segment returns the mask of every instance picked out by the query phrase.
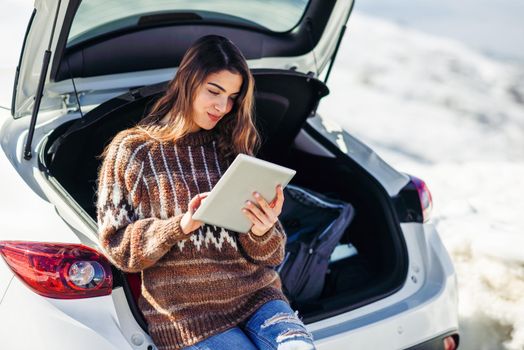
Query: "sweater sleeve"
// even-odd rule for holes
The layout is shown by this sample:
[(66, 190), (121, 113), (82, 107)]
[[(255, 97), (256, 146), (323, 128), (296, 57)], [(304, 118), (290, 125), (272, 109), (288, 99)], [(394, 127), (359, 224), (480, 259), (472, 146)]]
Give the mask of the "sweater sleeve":
[(262, 236), (257, 236), (250, 231), (245, 234), (239, 234), (239, 241), (243, 251), (248, 259), (256, 263), (272, 267), (278, 266), (283, 261), (285, 253), (286, 234), (279, 220), (278, 219), (274, 226)]
[(127, 139), (119, 134), (112, 142), (100, 169), (98, 183), (97, 216), (99, 240), (105, 254), (112, 263), (121, 270), (128, 272), (138, 272), (151, 266), (167, 253), (177, 241), (186, 238), (180, 227), (180, 221), (182, 214), (165, 219), (151, 218), (138, 219), (137, 207), (140, 202), (140, 188), (141, 174), (144, 165), (136, 156), (136, 147), (131, 147), (128, 135)]

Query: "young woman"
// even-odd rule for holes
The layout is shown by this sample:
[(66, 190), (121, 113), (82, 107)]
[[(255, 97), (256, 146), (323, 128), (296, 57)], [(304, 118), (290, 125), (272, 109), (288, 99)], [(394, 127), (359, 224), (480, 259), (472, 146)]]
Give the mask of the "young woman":
[(148, 323), (149, 333), (158, 349), (315, 349), (312, 337), (290, 306), (283, 292), (279, 276), (273, 268), (283, 261), (286, 235), (278, 219), (284, 200), (282, 186), (277, 186), (275, 198), (269, 203), (255, 192), (243, 211), (253, 225), (246, 235), (193, 220), (192, 215), (238, 153), (255, 154), (259, 138), (252, 119), (254, 81), (244, 57), (232, 42), (221, 36), (206, 36), (193, 43), (184, 56), (175, 77), (169, 84), (165, 95), (156, 102), (147, 116), (136, 126), (118, 133), (103, 153), (104, 160), (99, 172), (97, 208), (100, 241), (106, 255), (115, 266), (126, 272), (141, 272), (142, 287), (138, 305)]

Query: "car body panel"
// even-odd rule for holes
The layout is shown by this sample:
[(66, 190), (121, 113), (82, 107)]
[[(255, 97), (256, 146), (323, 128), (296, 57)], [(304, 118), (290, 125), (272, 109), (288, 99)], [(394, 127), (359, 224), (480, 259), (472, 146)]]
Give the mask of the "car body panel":
[[(0, 233), (0, 240), (18, 240), (75, 243), (82, 243), (93, 247), (97, 246), (97, 238), (92, 226), (87, 226), (73, 209), (71, 202), (55, 190), (51, 182), (47, 181), (44, 172), (40, 170), (38, 157), (34, 157), (30, 160), (25, 160), (21, 157), (23, 144), (27, 135), (27, 117), (16, 121), (8, 117), (0, 129), (0, 133), (4, 152), (0, 152), (0, 167), (3, 172), (3, 179), (0, 183), (0, 192), (10, 199), (1, 203), (0, 218), (3, 223)], [(41, 133), (46, 132), (46, 127), (37, 127), (35, 134), (41, 140)], [(30, 219), (21, 221), (13, 218), (20, 218), (24, 212), (30, 213)], [(8, 113), (1, 109), (0, 113)], [(34, 143), (37, 147), (40, 143)]]
[[(0, 153), (0, 167), (2, 170), (2, 180), (0, 183), (0, 191), (9, 201), (2, 201), (0, 212), (0, 217), (2, 222), (1, 239), (24, 240), (40, 240), (44, 239), (76, 243), (71, 241), (71, 229), (56, 215), (55, 206), (36, 194), (34, 189), (28, 186), (22, 179), (37, 175), (29, 169), (24, 168), (24, 171), (30, 171), (23, 177), (18, 174), (6, 158), (4, 151)], [(24, 213), (27, 217), (23, 217)]]
[(57, 350), (74, 349), (82, 350), (101, 349), (107, 350), (128, 349), (148, 349), (143, 338), (143, 347), (132, 347), (122, 331), (122, 325), (126, 325), (127, 320), (122, 321), (121, 317), (129, 315), (116, 313), (113, 295), (88, 299), (70, 300), (63, 300), (46, 298), (31, 292), (19, 279), (13, 279), (0, 307), (0, 336), (2, 340), (2, 348), (22, 350), (37, 349), (53, 349)]

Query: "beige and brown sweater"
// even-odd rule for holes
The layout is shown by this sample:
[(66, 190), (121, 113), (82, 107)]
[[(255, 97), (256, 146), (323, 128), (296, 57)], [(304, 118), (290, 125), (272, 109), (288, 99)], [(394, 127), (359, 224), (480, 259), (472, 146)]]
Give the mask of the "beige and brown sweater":
[(181, 349), (234, 326), (246, 318), (265, 302), (276, 299), (287, 300), (282, 291), (280, 277), (273, 268), (283, 260), (286, 237), (280, 221), (265, 235), (258, 237), (251, 233), (241, 234), (223, 228), (207, 225), (186, 235), (181, 231), (180, 220), (191, 198), (199, 193), (211, 190), (232, 161), (221, 156), (217, 150), (216, 131), (200, 130), (174, 142), (158, 142), (143, 132), (126, 130), (115, 136), (99, 171), (97, 207), (99, 238), (105, 254), (115, 266), (126, 272), (141, 271), (142, 283), (139, 307), (147, 321), (151, 337), (160, 350)]

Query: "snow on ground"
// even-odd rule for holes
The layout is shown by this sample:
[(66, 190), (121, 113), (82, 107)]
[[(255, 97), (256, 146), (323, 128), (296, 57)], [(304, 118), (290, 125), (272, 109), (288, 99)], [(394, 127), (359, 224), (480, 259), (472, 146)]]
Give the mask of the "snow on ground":
[(355, 12), (352, 16), (328, 83), (332, 93), (321, 102), (319, 113), (334, 119), (351, 133), (368, 144), (383, 158), (398, 169), (422, 178), (431, 190), (434, 202), (433, 219), (454, 262), (458, 275), (461, 336), (461, 349), (524, 349), (524, 220), (519, 220), (524, 210), (522, 198), (524, 190), (524, 71), (484, 57), (455, 42), (425, 34)]

